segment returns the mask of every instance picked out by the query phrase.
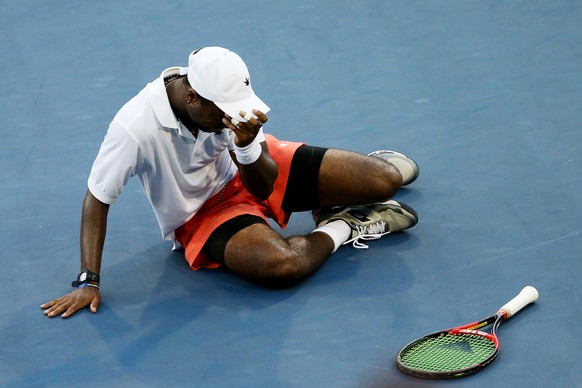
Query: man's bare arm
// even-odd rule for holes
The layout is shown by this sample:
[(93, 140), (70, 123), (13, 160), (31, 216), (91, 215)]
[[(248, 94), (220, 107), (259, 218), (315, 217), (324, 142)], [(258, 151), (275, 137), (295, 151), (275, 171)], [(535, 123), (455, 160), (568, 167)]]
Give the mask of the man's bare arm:
[[(260, 143), (260, 153), (257, 159), (250, 163), (241, 163), (231, 150), (231, 156), (237, 165), (240, 173), (241, 181), (249, 192), (259, 199), (264, 200), (268, 198), (273, 190), (274, 183), (278, 175), (278, 169), (277, 165), (270, 155), (266, 142)], [(228, 117), (222, 122), (235, 132), (236, 136), (235, 143), (237, 147), (247, 147), (252, 143), (257, 141), (256, 137), (261, 127), (268, 121), (268, 117), (262, 112), (256, 110), (252, 112), (257, 116), (249, 118), (247, 122), (243, 123), (234, 124), (232, 119)], [(246, 112), (241, 112), (242, 117)]]
[[(83, 204), (81, 224), (81, 270), (89, 270), (95, 273), (99, 274), (101, 266), (102, 253), (105, 239), (109, 205), (103, 203), (97, 200), (88, 189)], [(96, 314), (100, 301), (100, 296), (99, 289), (94, 287), (85, 287), (76, 289), (68, 294), (44, 304), (40, 306), (48, 317), (53, 317), (61, 314), (62, 319), (89, 305), (92, 312)]]

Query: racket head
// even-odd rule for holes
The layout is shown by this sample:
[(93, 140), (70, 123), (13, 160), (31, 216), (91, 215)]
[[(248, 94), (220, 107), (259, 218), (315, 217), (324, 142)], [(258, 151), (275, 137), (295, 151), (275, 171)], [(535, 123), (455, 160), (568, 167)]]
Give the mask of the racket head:
[(492, 362), (499, 352), (499, 344), (495, 332), (491, 334), (461, 327), (444, 330), (426, 335), (415, 340), (408, 344), (398, 353), (396, 361), (397, 367), (403, 372), (416, 377), (431, 379), (448, 379), (461, 377), (479, 371)]

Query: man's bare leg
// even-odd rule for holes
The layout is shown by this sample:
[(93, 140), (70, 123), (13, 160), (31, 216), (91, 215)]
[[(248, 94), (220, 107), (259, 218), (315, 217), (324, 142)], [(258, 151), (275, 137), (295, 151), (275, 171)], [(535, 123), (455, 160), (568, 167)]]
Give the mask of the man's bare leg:
[(293, 236), (285, 239), (266, 224), (259, 223), (247, 227), (236, 233), (229, 241), (226, 246), (224, 259), (226, 267), (238, 274), (254, 282), (271, 287), (289, 287), (307, 278), (319, 269), (334, 249), (334, 245), (332, 239), (324, 233), (312, 233), (305, 236)]

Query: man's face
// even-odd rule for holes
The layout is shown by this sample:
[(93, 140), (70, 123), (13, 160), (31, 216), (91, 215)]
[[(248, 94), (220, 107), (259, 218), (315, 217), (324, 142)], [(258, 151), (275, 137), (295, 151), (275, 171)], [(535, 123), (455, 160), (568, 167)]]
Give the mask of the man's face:
[(198, 131), (219, 133), (225, 126), (222, 120), (225, 116), (224, 112), (211, 101), (205, 99), (198, 95), (197, 99), (191, 104), (193, 106), (188, 111), (190, 119), (197, 127)]

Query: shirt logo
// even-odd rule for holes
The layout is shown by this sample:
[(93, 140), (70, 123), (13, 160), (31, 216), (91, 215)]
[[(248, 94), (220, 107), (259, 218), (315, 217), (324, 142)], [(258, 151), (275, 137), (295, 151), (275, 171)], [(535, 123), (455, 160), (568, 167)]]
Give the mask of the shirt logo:
[(248, 77), (246, 77), (244, 82), (246, 86), (249, 86), (250, 85), (250, 81)]

